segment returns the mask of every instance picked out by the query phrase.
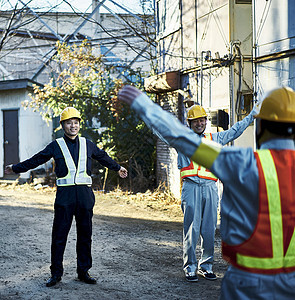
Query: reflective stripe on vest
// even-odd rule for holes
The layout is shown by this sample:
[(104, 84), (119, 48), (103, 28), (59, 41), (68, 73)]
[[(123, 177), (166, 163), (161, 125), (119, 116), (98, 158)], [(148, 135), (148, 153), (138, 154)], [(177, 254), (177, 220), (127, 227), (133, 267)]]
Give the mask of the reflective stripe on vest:
[(68, 173), (65, 177), (61, 178), (57, 178), (56, 182), (57, 186), (83, 185), (91, 185), (92, 181), (91, 177), (86, 173), (87, 167), (87, 154), (86, 139), (83, 137), (79, 137), (79, 151), (78, 168), (76, 168), (75, 164), (68, 148), (64, 139), (60, 138), (56, 139), (57, 142), (60, 148), (65, 160), (68, 169)]
[(295, 271), (295, 195), (294, 190), (295, 154), (295, 150), (260, 150), (255, 154), (259, 173), (259, 212), (256, 227), (251, 237), (241, 245), (235, 246), (229, 246), (223, 242), (223, 252), (224, 258), (237, 267), (251, 272), (258, 273), (272, 274)]
[[(212, 174), (209, 170), (202, 166), (198, 164), (191, 160), (190, 163), (190, 165), (181, 169), (180, 174), (182, 179), (186, 177), (197, 176), (201, 178), (217, 181), (217, 177)], [(205, 138), (212, 140), (212, 134), (205, 134)]]

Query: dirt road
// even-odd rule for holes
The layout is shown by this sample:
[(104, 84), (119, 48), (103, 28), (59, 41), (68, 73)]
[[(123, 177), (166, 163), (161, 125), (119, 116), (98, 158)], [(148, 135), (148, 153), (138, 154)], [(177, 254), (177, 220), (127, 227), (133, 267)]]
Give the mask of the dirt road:
[(211, 282), (201, 278), (198, 283), (189, 283), (185, 281), (182, 269), (182, 214), (178, 205), (168, 205), (145, 201), (137, 201), (135, 196), (132, 200), (119, 194), (107, 195), (96, 193), (96, 204), (94, 209), (93, 228), (93, 266), (90, 273), (97, 278), (97, 285), (88, 285), (76, 280), (75, 263), (75, 246), (76, 236), (74, 223), (69, 236), (64, 261), (65, 273), (60, 283), (51, 288), (45, 287), (45, 281), (49, 277), (51, 228), (53, 219), (53, 213), (54, 191), (33, 191), (29, 188), (14, 187), (6, 188), (0, 186), (0, 299), (35, 299), (67, 299), (71, 300), (94, 299), (211, 299), (218, 299), (220, 289), (221, 279), (226, 269), (226, 264), (222, 261), (220, 253), (220, 235), (216, 232), (216, 253), (214, 270), (218, 277), (217, 281)]

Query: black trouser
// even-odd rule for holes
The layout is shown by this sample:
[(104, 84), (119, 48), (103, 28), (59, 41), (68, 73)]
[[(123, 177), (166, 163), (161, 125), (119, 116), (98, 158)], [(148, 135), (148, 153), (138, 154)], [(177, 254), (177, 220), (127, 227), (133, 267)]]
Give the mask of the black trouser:
[(52, 232), (51, 259), (51, 274), (57, 276), (63, 276), (63, 257), (66, 245), (68, 234), (72, 224), (73, 216), (75, 216), (77, 231), (77, 241), (76, 245), (77, 261), (77, 274), (84, 274), (91, 268), (92, 264), (91, 249), (92, 223), (93, 209), (95, 198), (91, 187), (86, 186), (75, 186), (57, 187), (57, 191), (54, 208), (55, 211)]

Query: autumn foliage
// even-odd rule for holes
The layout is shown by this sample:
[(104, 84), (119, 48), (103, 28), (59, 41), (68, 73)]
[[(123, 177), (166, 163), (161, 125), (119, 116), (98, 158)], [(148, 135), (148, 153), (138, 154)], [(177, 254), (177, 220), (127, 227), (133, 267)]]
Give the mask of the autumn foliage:
[[(131, 84), (125, 76), (120, 76), (124, 79), (119, 79), (120, 75), (124, 70), (124, 75), (131, 74), (136, 80), (132, 84), (140, 88), (142, 83), (141, 73), (127, 68), (124, 69), (108, 64), (103, 56), (97, 55), (87, 40), (80, 45), (70, 45), (63, 43), (56, 43), (56, 54), (51, 65), (53, 71), (51, 80), (42, 87), (35, 85), (34, 91), (31, 95), (31, 101), (25, 102), (24, 105), (40, 112), (44, 119), (48, 121), (58, 117), (63, 109), (68, 106), (73, 106), (79, 110), (82, 118), (81, 129), (82, 135), (90, 139), (108, 152), (110, 156), (126, 167), (129, 171), (129, 179), (124, 182), (118, 181), (117, 177), (107, 173), (99, 166), (95, 165), (94, 173), (99, 189), (107, 180), (108, 186), (124, 185), (131, 190), (144, 190), (151, 187), (154, 183), (154, 174), (155, 140), (152, 134), (145, 125), (129, 108), (117, 100), (117, 94), (124, 83)], [(62, 134), (58, 122), (55, 122), (56, 126), (55, 131), (57, 137)]]

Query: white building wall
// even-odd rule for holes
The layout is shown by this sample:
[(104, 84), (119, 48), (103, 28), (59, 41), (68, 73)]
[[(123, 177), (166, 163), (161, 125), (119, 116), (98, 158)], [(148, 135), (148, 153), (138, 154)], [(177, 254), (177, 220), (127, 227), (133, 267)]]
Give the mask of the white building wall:
[[(256, 0), (254, 3), (255, 10), (254, 16), (254, 28), (255, 26), (254, 37), (257, 45), (254, 57), (259, 60), (255, 65), (255, 75), (256, 91), (259, 98), (271, 89), (282, 86), (289, 86), (295, 89), (295, 55), (295, 24), (294, 20), (295, 8), (295, 2), (291, 0), (274, 0), (266, 3)], [(269, 60), (263, 60), (266, 56)], [(267, 15), (263, 12), (267, 10)]]
[[(30, 157), (34, 154), (42, 150), (46, 145), (52, 141), (52, 122), (48, 123), (48, 124), (43, 120), (38, 112), (33, 112), (32, 109), (25, 109), (21, 106), (19, 113), (19, 135), (20, 139), (19, 144), (20, 154), (20, 162)], [(51, 165), (51, 160), (49, 162), (37, 168), (43, 167), (47, 170)], [(21, 178), (29, 178), (29, 172), (21, 174)]]
[[(18, 117), (19, 135), (19, 159), (22, 161), (30, 157), (44, 148), (49, 143), (52, 141), (52, 124), (51, 122), (47, 125), (45, 121), (40, 116), (39, 112), (35, 112), (31, 109), (25, 109), (21, 106), (21, 102), (25, 100), (29, 100), (28, 91), (23, 89), (19, 90), (9, 91), (1, 91), (0, 96), (0, 110), (11, 109), (19, 109)], [(2, 129), (0, 132), (0, 141), (3, 141), (3, 113), (0, 113), (0, 125)], [(0, 148), (0, 165), (4, 166), (4, 149), (2, 145)], [(24, 179), (29, 178), (29, 172), (21, 173), (20, 177)], [(4, 177), (4, 168), (0, 168), (0, 177)], [(39, 167), (43, 167), (46, 169), (51, 165), (48, 163)]]
[[(226, 110), (230, 116), (231, 126), (242, 118), (237, 116), (243, 112), (236, 110), (236, 104), (238, 97), (238, 91), (245, 93), (251, 93), (253, 90), (252, 49), (252, 6), (249, 4), (236, 4), (236, 0), (225, 0), (206, 2), (199, 0), (197, 4), (197, 49), (199, 61), (198, 76), (198, 87), (196, 95), (197, 102), (204, 106), (207, 112), (215, 111), (219, 109)], [(234, 141), (235, 145), (243, 147), (254, 147), (254, 126), (250, 126), (243, 134), (240, 138)], [(237, 59), (230, 65), (222, 65), (222, 63), (238, 56), (242, 56), (242, 63)], [(216, 131), (216, 128), (209, 128), (208, 124), (207, 131)], [(241, 85), (239, 86), (240, 75), (241, 77)], [(240, 53), (236, 50), (239, 49)]]
[(295, 39), (294, 35), (295, 25), (294, 20), (295, 8), (295, 4), (293, 0), (274, 0), (266, 2), (264, 1), (255, 0), (254, 6), (255, 10), (254, 10), (255, 42), (257, 45), (257, 56), (260, 56), (289, 49), (295, 47)]
[(197, 3), (197, 51), (199, 56), (202, 51), (206, 51), (210, 50), (213, 56), (217, 51), (222, 56), (228, 54), (229, 38), (229, 0), (210, 1), (206, 1), (199, 0)]
[(295, 57), (287, 57), (282, 59), (265, 62), (257, 64), (257, 73), (259, 81), (257, 87), (259, 91), (259, 98), (265, 93), (277, 87), (284, 86), (289, 86), (295, 89)]
[[(169, 0), (157, 0), (158, 23), (158, 53), (159, 73), (175, 70), (179, 70), (181, 78), (181, 89), (189, 93), (191, 100), (202, 105), (208, 113), (215, 112), (219, 109), (226, 110), (232, 118), (231, 126), (238, 121), (235, 109), (238, 89), (241, 91), (251, 93), (253, 88), (252, 53), (252, 4), (236, 4), (236, 0), (218, 0), (214, 1), (194, 0), (184, 0), (180, 2)], [(171, 161), (177, 157), (167, 149), (158, 146), (158, 154), (159, 164), (170, 166), (169, 171), (169, 179), (173, 186), (179, 186), (179, 171), (175, 172), (177, 164)], [(254, 147), (254, 126), (250, 126), (240, 138), (235, 141), (235, 145), (249, 147)], [(240, 54), (231, 46), (234, 43), (238, 44), (242, 58), (242, 75), (241, 86), (239, 86), (240, 64), (238, 60), (229, 63)], [(170, 105), (168, 109), (179, 115), (179, 107), (175, 104), (181, 99), (176, 92), (173, 96), (174, 107)], [(216, 132), (218, 128), (210, 126), (211, 122), (209, 118), (207, 128), (207, 132)], [(162, 179), (162, 174), (158, 167), (157, 175)], [(165, 95), (160, 95), (161, 100), (165, 102)], [(182, 100), (190, 99), (186, 96)], [(184, 118), (186, 113), (184, 108)]]
[[(221, 67), (212, 68), (212, 63), (210, 60), (206, 61), (205, 58), (210, 52), (212, 58), (216, 58), (217, 52), (221, 58), (229, 54), (229, 0), (220, 0), (218, 1), (197, 1), (197, 49), (199, 70), (198, 74), (198, 83), (197, 100), (207, 111), (209, 110), (224, 109), (229, 108), (229, 73), (227, 67)], [(205, 70), (200, 70), (202, 63)]]

